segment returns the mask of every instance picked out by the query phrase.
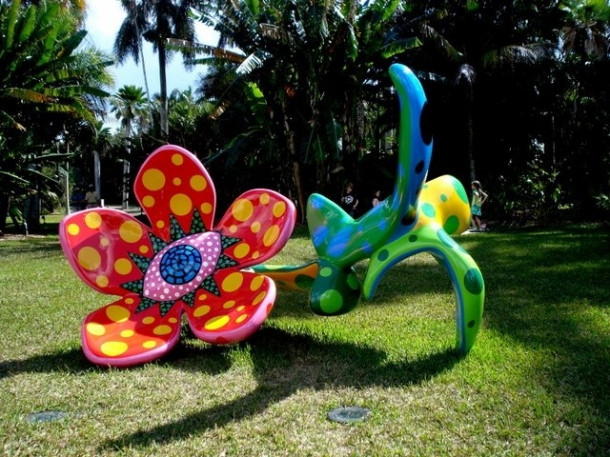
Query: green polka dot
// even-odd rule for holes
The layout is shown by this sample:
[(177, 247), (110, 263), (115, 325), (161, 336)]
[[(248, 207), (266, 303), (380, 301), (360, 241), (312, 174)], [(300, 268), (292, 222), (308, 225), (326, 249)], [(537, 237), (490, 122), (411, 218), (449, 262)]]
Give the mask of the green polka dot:
[(334, 289), (330, 289), (321, 294), (320, 299), (320, 307), (322, 311), (328, 314), (333, 314), (340, 310), (343, 304), (343, 298), (340, 292)]
[(445, 231), (449, 234), (453, 234), (456, 233), (459, 227), (459, 219), (457, 216), (453, 215), (449, 217), (448, 217), (443, 227)]
[(410, 235), (408, 239), (410, 241), (408, 242), (413, 242), (417, 241), (418, 238), (417, 235), (411, 234), (413, 235)]
[(453, 186), (458, 196), (463, 202), (467, 204), (469, 203), (468, 196), (461, 182), (456, 179), (453, 183)]
[(321, 268), (319, 273), (320, 275), (321, 276), (326, 278), (332, 276), (333, 272), (333, 270), (329, 267), (325, 267)]
[(378, 260), (383, 261), (385, 261), (389, 256), (389, 251), (386, 249), (381, 250), (378, 255)]
[(448, 198), (446, 194), (441, 194), (440, 198), (442, 202), (447, 202), (448, 200)]
[(426, 203), (422, 205), (422, 211), (426, 216), (431, 218), (435, 216), (436, 212), (434, 207), (430, 204), (428, 203)]
[(303, 274), (299, 274), (301, 275), (297, 275), (295, 279), (295, 283), (299, 288), (308, 290), (312, 287), (314, 280), (315, 279), (311, 277)]
[(358, 279), (355, 273), (349, 273), (347, 279), (347, 283), (349, 287), (353, 290), (359, 290), (360, 286)]
[(464, 285), (467, 291), (474, 295), (478, 295), (482, 292), (483, 288), (483, 280), (482, 276), (480, 272), (477, 268), (470, 268), (464, 276)]
[(468, 322), (467, 325), (468, 328), (473, 328), (475, 326), (476, 322), (475, 320), (472, 320)]

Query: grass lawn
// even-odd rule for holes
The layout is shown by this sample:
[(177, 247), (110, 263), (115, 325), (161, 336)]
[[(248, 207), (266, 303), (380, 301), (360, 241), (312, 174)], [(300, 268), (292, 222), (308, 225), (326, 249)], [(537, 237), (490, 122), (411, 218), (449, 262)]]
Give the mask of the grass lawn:
[[(472, 351), (464, 358), (454, 353), (454, 299), (449, 277), (430, 255), (423, 254), (396, 265), (381, 282), (374, 301), (361, 303), (352, 313), (330, 319), (310, 313), (305, 295), (280, 290), (274, 310), (262, 329), (247, 342), (234, 346), (214, 347), (191, 338), (186, 331), (172, 354), (158, 362), (127, 369), (107, 369), (90, 365), (80, 350), (80, 324), (88, 313), (114, 299), (89, 290), (72, 271), (62, 253), (56, 236), (0, 242), (0, 454), (9, 456), (84, 455), (185, 456), (610, 456), (610, 232), (591, 226), (572, 226), (558, 229), (469, 235), (457, 238), (479, 263), (486, 282), (487, 297), (481, 333)], [(313, 250), (306, 235), (295, 235), (275, 262), (296, 264), (313, 258)], [(372, 410), (367, 421), (344, 425), (327, 420), (328, 411), (341, 406), (360, 406)], [(32, 422), (29, 414), (48, 411), (65, 413), (61, 420)]]

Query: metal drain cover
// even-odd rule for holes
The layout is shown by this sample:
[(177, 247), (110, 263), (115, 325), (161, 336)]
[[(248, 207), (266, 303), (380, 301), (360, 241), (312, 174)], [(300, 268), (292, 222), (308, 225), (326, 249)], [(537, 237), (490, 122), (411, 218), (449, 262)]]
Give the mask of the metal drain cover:
[(371, 413), (368, 409), (360, 407), (347, 406), (349, 407), (341, 407), (333, 410), (328, 413), (328, 418), (332, 421), (342, 423), (347, 423), (363, 421), (369, 417)]

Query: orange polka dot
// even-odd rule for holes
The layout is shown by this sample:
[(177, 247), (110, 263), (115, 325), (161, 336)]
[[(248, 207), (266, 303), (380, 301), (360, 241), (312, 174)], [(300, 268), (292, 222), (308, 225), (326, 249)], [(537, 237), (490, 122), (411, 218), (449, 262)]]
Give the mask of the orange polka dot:
[(227, 292), (233, 292), (239, 289), (243, 282), (243, 274), (239, 272), (233, 272), (224, 279), (222, 283), (222, 289)]
[(155, 201), (154, 197), (150, 196), (145, 196), (142, 201), (143, 205), (148, 208), (149, 208), (155, 205)]
[(237, 259), (241, 259), (245, 257), (250, 251), (250, 246), (246, 243), (240, 243), (240, 244), (236, 246), (234, 251), (234, 255)]
[(222, 316), (216, 316), (212, 318), (205, 323), (204, 328), (207, 330), (217, 330), (225, 326), (229, 323), (230, 319), (229, 316), (225, 315), (220, 315)]
[(158, 222), (157, 220), (156, 227), (160, 229), (161, 229), (165, 227), (165, 222), (161, 220), (159, 220)]
[(145, 188), (151, 191), (155, 191), (159, 190), (163, 188), (165, 184), (165, 177), (164, 173), (160, 170), (156, 169), (148, 169), (142, 176), (142, 182)]
[(144, 254), (148, 253), (149, 249), (148, 246), (142, 245), (139, 249), (140, 253)]
[(151, 316), (148, 316), (142, 319), (142, 323), (145, 325), (149, 325), (155, 322), (155, 318)]
[(231, 209), (233, 217), (238, 221), (243, 222), (249, 219), (252, 215), (254, 211), (254, 207), (250, 201), (242, 198), (236, 201), (233, 205)]
[(242, 314), (244, 315), (241, 315), (234, 321), (239, 324), (245, 320), (246, 320), (248, 316), (247, 314)]
[(170, 208), (173, 213), (178, 216), (183, 216), (189, 214), (192, 210), (193, 207), (191, 199), (185, 194), (180, 193), (173, 196), (170, 200)]
[(84, 247), (79, 250), (77, 256), (79, 265), (86, 270), (91, 271), (95, 271), (100, 267), (101, 263), (101, 255), (95, 248), (91, 247)]
[(96, 229), (99, 228), (102, 222), (102, 219), (99, 213), (95, 212), (90, 212), (86, 214), (85, 219), (85, 223), (88, 227), (92, 229)]
[(264, 281), (264, 277), (261, 275), (257, 276), (251, 281), (250, 288), (251, 291), (255, 291), (259, 289), (262, 285)]
[(263, 244), (267, 247), (271, 246), (272, 245), (276, 242), (279, 237), (280, 232), (280, 228), (276, 225), (272, 225), (274, 226), (269, 227), (265, 233), (263, 239)]
[(195, 175), (190, 178), (190, 179), (189, 183), (192, 189), (199, 192), (199, 191), (203, 191), (207, 186), (207, 182), (205, 178), (203, 176), (199, 175)]
[(260, 231), (261, 227), (261, 223), (257, 221), (251, 225), (251, 230), (253, 233), (257, 233)]
[(284, 214), (286, 210), (286, 206), (285, 202), (281, 201), (274, 203), (273, 210), (273, 215), (276, 217), (280, 217)]
[(96, 283), (99, 287), (103, 288), (108, 286), (109, 282), (109, 281), (108, 277), (104, 275), (101, 275), (96, 278)]
[(171, 159), (173, 164), (177, 166), (178, 166), (182, 165), (184, 160), (182, 155), (177, 153), (173, 155)]
[(223, 308), (225, 309), (229, 309), (235, 306), (236, 302), (233, 300), (229, 300), (223, 304)]
[(260, 203), (263, 205), (267, 205), (269, 202), (270, 201), (270, 197), (268, 193), (263, 193), (260, 197)]
[(138, 242), (141, 238), (143, 234), (142, 228), (138, 222), (134, 221), (126, 221), (121, 224), (119, 231), (120, 238), (124, 241), (128, 243), (134, 243)]
[(80, 232), (80, 227), (76, 224), (69, 224), (67, 231), (70, 235), (75, 236), (79, 234)]
[(134, 299), (132, 298), (127, 298), (123, 301), (128, 305), (130, 305), (134, 303)]
[(117, 273), (122, 275), (126, 275), (130, 273), (132, 270), (132, 265), (131, 261), (125, 258), (121, 258), (116, 260), (114, 264), (114, 268)]
[(209, 214), (211, 213), (213, 208), (211, 204), (206, 202), (201, 205), (201, 209), (204, 214)]
[(180, 186), (182, 182), (180, 178), (177, 177), (173, 179), (173, 184), (176, 186)]
[(256, 296), (252, 303), (253, 306), (260, 304), (265, 297), (267, 293), (266, 291), (263, 291)]

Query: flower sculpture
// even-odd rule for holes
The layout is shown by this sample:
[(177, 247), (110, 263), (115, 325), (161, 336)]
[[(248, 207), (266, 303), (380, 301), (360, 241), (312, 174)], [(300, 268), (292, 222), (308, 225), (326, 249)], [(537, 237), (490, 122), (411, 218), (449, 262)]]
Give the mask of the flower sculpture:
[(90, 209), (69, 215), (60, 223), (60, 241), (67, 259), (84, 282), (101, 293), (120, 296), (117, 300), (91, 313), (85, 318), (82, 329), (82, 345), (86, 357), (94, 363), (115, 366), (126, 366), (154, 360), (169, 352), (178, 341), (184, 314), (194, 335), (204, 341), (217, 344), (237, 342), (247, 338), (261, 326), (274, 305), (276, 289), (273, 281), (265, 275), (243, 270), (271, 258), (285, 245), (294, 227), (296, 212), (292, 202), (274, 191), (263, 189), (250, 190), (238, 197), (217, 225), (213, 226), (216, 198), (215, 188), (207, 172), (194, 155), (178, 146), (165, 146), (150, 154), (136, 177), (135, 194), (150, 222), (151, 228), (125, 212), (103, 208)]

